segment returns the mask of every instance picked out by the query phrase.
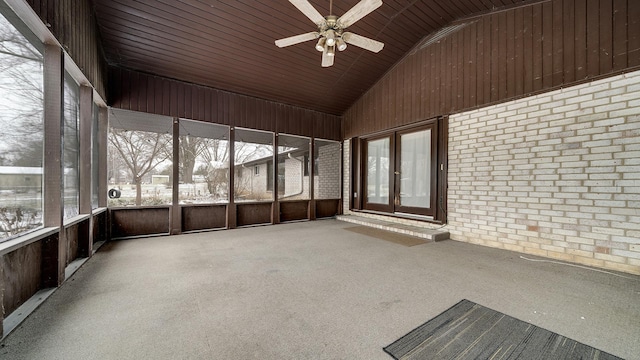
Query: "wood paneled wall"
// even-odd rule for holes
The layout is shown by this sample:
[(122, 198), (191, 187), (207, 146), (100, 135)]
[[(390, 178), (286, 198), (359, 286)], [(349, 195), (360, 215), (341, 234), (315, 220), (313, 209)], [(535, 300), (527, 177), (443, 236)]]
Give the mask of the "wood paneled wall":
[(110, 233), (112, 239), (143, 235), (170, 234), (170, 206), (160, 206), (158, 207), (124, 208), (109, 208), (111, 223), (111, 228)]
[(110, 91), (108, 99), (109, 105), (119, 108), (162, 115), (179, 117), (239, 127), (255, 129), (334, 140), (341, 140), (341, 117), (297, 107), (224, 91), (118, 68), (110, 68)]
[(92, 239), (94, 243), (101, 241), (107, 241), (109, 238), (109, 225), (108, 212), (104, 211), (93, 215), (92, 228)]
[(3, 266), (0, 286), (3, 286), (4, 295), (1, 299), (5, 317), (10, 314), (40, 289), (42, 288), (41, 279), (42, 245), (42, 241), (37, 241), (7, 254), (1, 256), (0, 262)]
[(467, 26), (424, 48), (419, 44), (398, 63), (343, 115), (344, 138), (361, 135), (507, 100), (545, 91), (640, 67), (640, 0), (552, 0), (521, 7), (466, 20)]
[(91, 1), (87, 0), (27, 0), (28, 4), (32, 7), (43, 23), (47, 25), (53, 34), (103, 99), (106, 99), (107, 66), (103, 56), (98, 28)]

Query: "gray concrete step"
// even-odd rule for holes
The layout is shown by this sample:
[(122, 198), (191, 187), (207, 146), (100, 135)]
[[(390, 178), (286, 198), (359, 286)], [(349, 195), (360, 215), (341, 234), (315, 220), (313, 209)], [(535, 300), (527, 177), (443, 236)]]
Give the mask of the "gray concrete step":
[(437, 229), (429, 228), (428, 225), (422, 226), (398, 223), (389, 221), (350, 214), (351, 215), (338, 215), (336, 219), (343, 221), (360, 225), (369, 226), (375, 228), (422, 238), (428, 241), (440, 241), (449, 239), (449, 232), (443, 229)]

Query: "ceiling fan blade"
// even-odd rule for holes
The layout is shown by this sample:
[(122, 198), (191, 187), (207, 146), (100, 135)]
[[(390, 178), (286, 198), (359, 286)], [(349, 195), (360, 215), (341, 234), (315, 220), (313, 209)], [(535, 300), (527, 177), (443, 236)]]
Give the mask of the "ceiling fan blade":
[(329, 67), (333, 65), (335, 56), (329, 56), (327, 51), (326, 48), (325, 49), (322, 54), (322, 67)]
[(344, 32), (341, 38), (347, 43), (370, 51), (376, 53), (382, 50), (384, 46), (384, 43), (365, 37), (349, 32)]
[(347, 28), (348, 27), (359, 20), (379, 7), (383, 4), (382, 0), (362, 0), (349, 10), (337, 20), (338, 24), (343, 28)]
[(317, 25), (320, 26), (326, 22), (325, 18), (310, 4), (308, 0), (289, 0), (294, 6), (312, 21)]
[(281, 39), (275, 41), (275, 44), (280, 48), (288, 46), (293, 45), (318, 38), (319, 34), (318, 32), (310, 32), (308, 33), (302, 34)]

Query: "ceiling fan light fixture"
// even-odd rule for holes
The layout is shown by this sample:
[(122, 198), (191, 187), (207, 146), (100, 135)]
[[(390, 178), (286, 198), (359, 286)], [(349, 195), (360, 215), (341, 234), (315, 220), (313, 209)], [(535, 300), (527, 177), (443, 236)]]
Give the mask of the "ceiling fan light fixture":
[(347, 47), (347, 45), (345, 41), (340, 38), (337, 38), (336, 41), (336, 46), (339, 51), (344, 51)]
[(326, 42), (325, 38), (320, 38), (318, 41), (317, 45), (315, 47), (317, 51), (322, 52), (324, 51), (325, 44)]
[(330, 29), (328, 30), (327, 30), (325, 34), (326, 40), (326, 44), (329, 46), (334, 46), (336, 42), (335, 35), (335, 31)]
[(335, 56), (335, 46), (327, 46), (327, 56)]

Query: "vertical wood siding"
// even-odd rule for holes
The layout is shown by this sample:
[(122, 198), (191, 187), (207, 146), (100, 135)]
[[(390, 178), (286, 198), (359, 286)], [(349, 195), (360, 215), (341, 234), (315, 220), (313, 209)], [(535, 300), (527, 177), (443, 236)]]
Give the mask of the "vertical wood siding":
[(515, 8), (469, 20), (466, 26), (435, 43), (423, 48), (417, 47), (409, 53), (343, 114), (343, 135), (347, 138), (408, 124), (441, 115), (445, 115), (574, 84), (598, 77), (616, 74), (640, 66), (640, 0), (551, 0), (547, 2)]
[(102, 98), (106, 98), (106, 63), (103, 56), (98, 28), (91, 1), (87, 0), (27, 0), (27, 2), (51, 31), (97, 91)]
[(11, 313), (41, 288), (41, 281), (42, 241), (38, 241), (4, 255), (0, 261), (3, 265), (2, 277), (0, 284), (4, 290), (4, 295), (1, 300), (5, 316)]
[(110, 68), (110, 93), (108, 99), (108, 105), (123, 109), (184, 118), (240, 127), (313, 137), (331, 140), (341, 140), (341, 117), (270, 101), (177, 81), (118, 68)]

